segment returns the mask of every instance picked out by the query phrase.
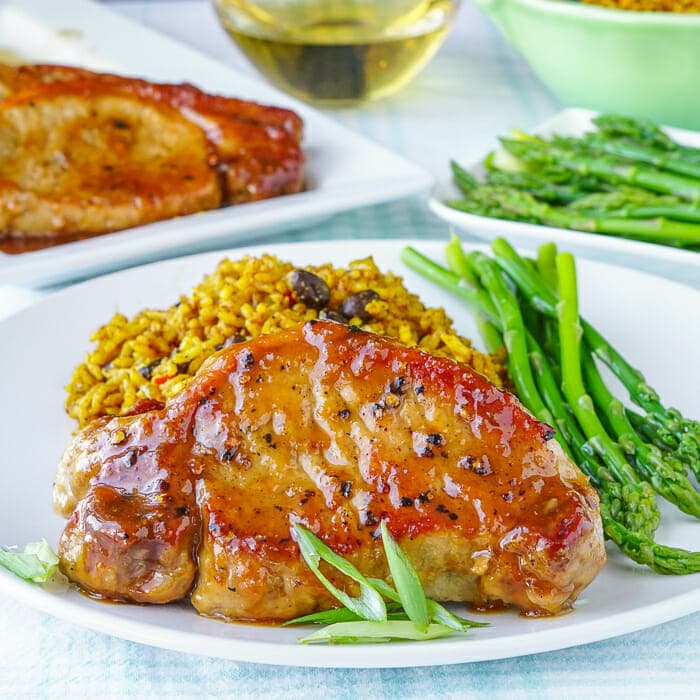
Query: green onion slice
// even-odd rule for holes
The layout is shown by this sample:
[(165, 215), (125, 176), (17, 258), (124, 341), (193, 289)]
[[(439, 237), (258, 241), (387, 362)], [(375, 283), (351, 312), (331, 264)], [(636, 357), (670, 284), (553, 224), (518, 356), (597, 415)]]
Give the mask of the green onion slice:
[(281, 626), (285, 626), (301, 624), (317, 624), (328, 625), (343, 622), (359, 621), (363, 618), (347, 608), (336, 608), (331, 610), (322, 611), (299, 617), (284, 622)]
[[(329, 592), (348, 609), (364, 620), (378, 622), (387, 621), (387, 609), (381, 595), (374, 589), (366, 578), (350, 563), (334, 552), (317, 537), (299, 523), (293, 523), (293, 530), (302, 555), (306, 563)], [(319, 566), (321, 559), (328, 564), (358, 583), (360, 587), (360, 595), (355, 598), (350, 596), (333, 585), (324, 574), (320, 571)], [(348, 622), (338, 624), (353, 624)]]
[(429, 621), (428, 608), (425, 593), (417, 573), (406, 555), (393, 538), (389, 532), (386, 524), (383, 520), (381, 524), (382, 540), (390, 572), (402, 605), (406, 613), (416, 626), (420, 632), (424, 632), (428, 629)]
[(456, 631), (465, 632), (470, 628), (487, 627), (490, 623), (473, 621), (457, 616), (439, 603), (431, 599), (427, 599), (428, 610), (431, 622), (438, 623)]
[(43, 541), (27, 544), (21, 552), (0, 548), (0, 565), (24, 580), (36, 583), (43, 583), (49, 580), (56, 572), (58, 565), (58, 558), (46, 541)]
[(382, 595), (386, 599), (394, 603), (402, 604), (399, 594), (387, 583), (383, 579), (373, 578), (368, 578), (370, 585)]
[(342, 622), (325, 627), (301, 639), (305, 643), (312, 643), (327, 642), (339, 644), (366, 643), (379, 643), (393, 641), (425, 641), (440, 638), (453, 634), (454, 630), (442, 624), (431, 624), (423, 631), (419, 630), (412, 621), (391, 620), (384, 622), (370, 622), (366, 621), (352, 622)]

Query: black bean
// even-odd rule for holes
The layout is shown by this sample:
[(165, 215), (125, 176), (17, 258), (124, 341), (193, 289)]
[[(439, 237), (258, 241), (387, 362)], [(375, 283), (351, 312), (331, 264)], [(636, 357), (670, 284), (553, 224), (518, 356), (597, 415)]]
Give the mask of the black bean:
[(371, 289), (359, 292), (346, 298), (342, 305), (341, 310), (344, 315), (349, 318), (359, 318), (362, 322), (367, 322), (373, 318), (371, 314), (367, 312), (366, 307), (372, 301), (379, 299), (378, 293)]
[(321, 278), (314, 274), (305, 270), (298, 269), (291, 272), (288, 277), (288, 282), (300, 301), (310, 308), (320, 310), (327, 306), (330, 299), (330, 291), (327, 285)]
[(148, 380), (150, 380), (153, 372), (160, 363), (163, 358), (159, 358), (145, 366), (139, 367), (138, 371), (141, 376)]
[(342, 314), (336, 310), (324, 308), (319, 313), (318, 318), (322, 320), (329, 320), (334, 321), (340, 323), (347, 324), (347, 318)]

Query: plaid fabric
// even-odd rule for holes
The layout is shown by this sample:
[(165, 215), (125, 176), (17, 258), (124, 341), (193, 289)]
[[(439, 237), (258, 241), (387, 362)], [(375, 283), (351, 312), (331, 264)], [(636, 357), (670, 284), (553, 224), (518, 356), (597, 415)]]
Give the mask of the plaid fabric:
[(0, 697), (71, 698), (178, 698), (183, 697), (282, 698), (289, 700), (300, 698), (467, 698), (556, 700), (582, 698), (639, 698), (697, 697), (700, 680), (700, 667), (696, 661), (700, 646), (700, 614), (612, 640), (556, 652), (482, 663), (409, 669), (359, 670), (306, 669), (230, 662), (157, 649), (94, 633), (30, 610), (11, 601), (1, 601), (2, 638), (0, 642)]

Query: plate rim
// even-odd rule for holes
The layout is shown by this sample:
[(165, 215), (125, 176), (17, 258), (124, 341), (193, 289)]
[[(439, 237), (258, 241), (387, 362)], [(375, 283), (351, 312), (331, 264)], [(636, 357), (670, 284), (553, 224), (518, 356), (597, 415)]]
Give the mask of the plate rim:
[[(391, 668), (442, 665), (508, 658), (557, 650), (603, 640), (663, 623), (700, 610), (700, 577), (696, 588), (672, 595), (640, 608), (624, 611), (595, 620), (586, 620), (554, 630), (544, 628), (527, 634), (527, 644), (523, 644), (524, 635), (510, 635), (481, 641), (476, 634), (463, 638), (440, 640), (431, 644), (434, 653), (403, 661), (403, 655), (395, 653), (396, 645), (372, 645), (370, 655), (367, 645), (310, 647), (296, 644), (218, 637), (194, 631), (176, 630), (153, 623), (119, 619), (113, 615), (108, 607), (96, 605), (87, 608), (24, 582), (5, 571), (0, 571), (0, 591), (33, 608), (88, 629), (136, 642), (183, 652), (257, 663), (325, 668)], [(265, 251), (282, 257), (288, 250), (321, 247), (330, 250), (339, 246), (379, 247), (397, 254), (395, 249), (404, 245), (420, 246), (432, 254), (445, 246), (442, 239), (381, 239), (338, 239), (236, 246), (225, 250), (194, 254), (180, 258), (164, 260), (106, 274), (58, 291), (0, 321), (0, 329), (11, 319), (97, 286), (113, 284), (115, 278), (138, 277), (158, 268), (186, 268), (195, 258), (201, 261), (198, 274), (215, 259)], [(629, 270), (643, 278), (656, 278), (657, 282), (700, 299), (700, 291), (686, 285), (639, 270)], [(607, 263), (585, 260), (585, 264), (600, 269), (622, 267)], [(473, 248), (485, 250), (486, 246), (480, 243)], [(105, 302), (108, 306), (115, 299), (109, 298)]]
[[(480, 641), (476, 632), (470, 632), (467, 636), (430, 641), (429, 646), (439, 652), (405, 660), (395, 650), (402, 647), (401, 643), (340, 645), (308, 645), (216, 637), (198, 632), (165, 628), (135, 620), (116, 620), (120, 632), (115, 632), (115, 617), (96, 601), (88, 611), (73, 601), (61, 602), (59, 598), (38, 587), (34, 588), (8, 572), (0, 570), (0, 591), (33, 609), (86, 629), (121, 639), (153, 647), (201, 656), (268, 665), (319, 668), (407, 668), (463, 664), (533, 655), (581, 646), (622, 636), (675, 620), (700, 611), (700, 588), (675, 595), (644, 607), (645, 615), (640, 617), (639, 610), (630, 610), (608, 616), (600, 620), (589, 620), (552, 631), (545, 629), (527, 633), (527, 645), (523, 644), (523, 635), (513, 635)], [(464, 654), (471, 643), (477, 647), (475, 655)]]

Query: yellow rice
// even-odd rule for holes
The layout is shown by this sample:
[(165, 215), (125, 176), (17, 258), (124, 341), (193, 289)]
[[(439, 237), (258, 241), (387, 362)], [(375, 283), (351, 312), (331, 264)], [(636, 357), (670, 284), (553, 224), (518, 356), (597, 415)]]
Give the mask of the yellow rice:
[(651, 11), (664, 12), (687, 13), (700, 12), (700, 0), (584, 0), (584, 2), (591, 4), (595, 4), (617, 9), (637, 11)]
[[(292, 327), (300, 322), (316, 318), (318, 312), (297, 300), (287, 281), (287, 276), (296, 266), (270, 255), (232, 260), (224, 259), (213, 272), (188, 294), (181, 296), (178, 303), (166, 309), (146, 309), (129, 318), (118, 313), (90, 337), (96, 346), (75, 370), (67, 389), (66, 411), (82, 426), (97, 416), (124, 414), (140, 399), (164, 401), (178, 392), (188, 383), (204, 361), (229, 339), (248, 339)], [(390, 272), (382, 274), (370, 257), (350, 263), (347, 269), (334, 268), (331, 264), (304, 268), (324, 279), (331, 292), (329, 308), (337, 309), (348, 296), (367, 289), (376, 291), (379, 297), (365, 308), (372, 317), (366, 324), (356, 317), (349, 322), (366, 330), (398, 339), (404, 344), (466, 363), (501, 387), (506, 372), (497, 357), (476, 352), (469, 340), (458, 335), (443, 308), (426, 308), (418, 298), (404, 287), (401, 278)]]

